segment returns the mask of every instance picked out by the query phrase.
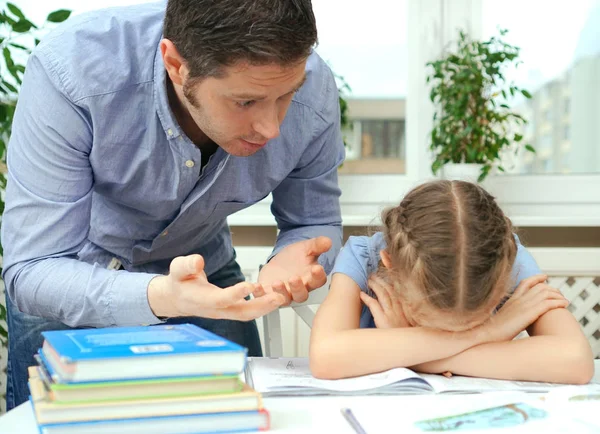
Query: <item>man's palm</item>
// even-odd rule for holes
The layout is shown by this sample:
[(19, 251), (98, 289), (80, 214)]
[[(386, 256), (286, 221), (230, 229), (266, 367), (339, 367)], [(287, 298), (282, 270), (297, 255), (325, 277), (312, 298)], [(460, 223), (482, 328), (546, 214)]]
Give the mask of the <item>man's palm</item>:
[(294, 243), (284, 248), (263, 267), (259, 275), (259, 281), (267, 290), (271, 289), (284, 295), (288, 305), (291, 301), (300, 302), (306, 301), (309, 291), (321, 287), (326, 281), (326, 273), (322, 266), (318, 264), (318, 257), (329, 250), (332, 244), (330, 239), (326, 237), (319, 237)]

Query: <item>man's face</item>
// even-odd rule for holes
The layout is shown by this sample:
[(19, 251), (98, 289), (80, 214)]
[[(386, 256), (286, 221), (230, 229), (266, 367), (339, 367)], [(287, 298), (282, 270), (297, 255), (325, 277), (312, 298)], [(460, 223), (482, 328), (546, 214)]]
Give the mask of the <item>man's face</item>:
[(183, 82), (184, 105), (194, 121), (206, 136), (231, 155), (242, 157), (250, 156), (265, 146), (268, 141), (279, 136), (280, 128), (294, 94), (304, 82), (306, 59), (298, 63), (284, 67), (274, 64), (257, 66), (244, 63), (225, 68), (223, 78), (210, 77), (196, 82), (189, 80)]

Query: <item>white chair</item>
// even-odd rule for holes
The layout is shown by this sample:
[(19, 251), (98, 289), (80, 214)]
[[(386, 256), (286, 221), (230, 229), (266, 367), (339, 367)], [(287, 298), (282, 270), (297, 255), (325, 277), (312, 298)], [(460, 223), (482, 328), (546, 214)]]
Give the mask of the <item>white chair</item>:
[[(283, 340), (282, 325), (280, 308), (268, 314), (263, 317), (263, 333), (265, 350), (264, 352), (266, 357), (281, 357), (283, 354)], [(324, 286), (311, 292), (307, 301), (300, 303), (293, 303), (288, 307), (281, 309), (293, 309), (309, 328), (311, 328), (315, 315), (314, 311), (309, 306), (321, 304), (326, 297), (329, 287), (329, 278), (327, 282)]]
[[(264, 347), (264, 355), (270, 357), (281, 357), (283, 354), (283, 336), (281, 310), (292, 309), (303, 321), (310, 329), (314, 318), (314, 312), (310, 306), (319, 305), (326, 297), (329, 286), (329, 279), (324, 286), (311, 292), (308, 300), (302, 303), (292, 303), (290, 306), (276, 310), (266, 315), (260, 320), (257, 321), (259, 326), (262, 321), (262, 336)], [(247, 280), (255, 282), (258, 278), (259, 268), (271, 252), (272, 247), (254, 246), (242, 246), (236, 248), (237, 260)]]

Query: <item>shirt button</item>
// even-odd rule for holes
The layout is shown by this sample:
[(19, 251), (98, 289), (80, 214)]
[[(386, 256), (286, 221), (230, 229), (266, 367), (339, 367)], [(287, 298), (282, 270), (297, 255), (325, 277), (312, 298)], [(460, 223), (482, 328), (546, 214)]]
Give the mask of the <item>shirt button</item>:
[(193, 160), (187, 160), (185, 163), (185, 165), (189, 168), (195, 167), (194, 166), (195, 164)]
[(168, 230), (165, 230), (161, 235), (162, 237), (163, 235), (163, 237), (168, 235)]
[(173, 132), (171, 128), (170, 127), (167, 131), (167, 134), (170, 136), (174, 135), (173, 134)]

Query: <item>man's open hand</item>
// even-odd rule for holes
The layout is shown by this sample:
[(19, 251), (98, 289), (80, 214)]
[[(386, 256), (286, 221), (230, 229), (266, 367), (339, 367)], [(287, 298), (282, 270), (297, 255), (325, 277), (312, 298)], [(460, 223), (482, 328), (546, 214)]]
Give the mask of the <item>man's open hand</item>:
[(285, 247), (264, 266), (260, 272), (258, 281), (268, 293), (276, 292), (284, 296), (286, 305), (292, 301), (300, 303), (307, 300), (309, 292), (322, 286), (326, 283), (327, 277), (324, 269), (318, 262), (319, 256), (331, 249), (332, 243), (329, 238), (323, 236), (297, 242)]
[[(204, 260), (199, 254), (176, 258), (171, 262), (169, 275), (155, 277), (150, 283), (148, 289), (148, 299), (151, 309), (157, 317), (195, 316), (207, 318), (248, 321), (262, 316), (283, 305), (288, 300), (284, 296), (276, 292), (266, 293), (261, 285), (247, 282), (242, 282), (228, 288), (220, 288), (208, 282), (204, 269)], [(244, 299), (251, 294), (255, 297), (249, 300)]]

